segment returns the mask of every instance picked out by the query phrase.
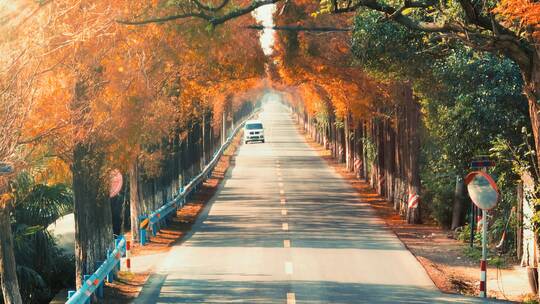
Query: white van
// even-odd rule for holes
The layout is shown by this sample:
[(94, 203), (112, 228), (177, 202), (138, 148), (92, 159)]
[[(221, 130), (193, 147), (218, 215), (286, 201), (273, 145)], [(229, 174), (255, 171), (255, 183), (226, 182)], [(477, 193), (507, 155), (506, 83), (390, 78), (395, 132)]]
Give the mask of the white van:
[(255, 120), (250, 120), (245, 123), (244, 130), (244, 141), (246, 144), (249, 142), (257, 141), (261, 141), (263, 143), (265, 142), (263, 125), (261, 121)]

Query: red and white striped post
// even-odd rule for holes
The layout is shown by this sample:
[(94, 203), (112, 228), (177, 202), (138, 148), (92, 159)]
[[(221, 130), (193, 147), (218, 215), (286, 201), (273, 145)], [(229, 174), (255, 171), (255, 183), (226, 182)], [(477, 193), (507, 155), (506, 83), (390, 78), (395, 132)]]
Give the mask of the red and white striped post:
[(482, 258), (480, 262), (481, 271), (480, 284), (480, 291), (479, 296), (485, 298), (487, 297), (487, 243), (487, 210), (482, 209), (482, 238), (483, 242), (482, 254)]
[(126, 267), (128, 272), (131, 272), (131, 242), (130, 240), (126, 240)]
[(360, 169), (362, 164), (362, 160), (360, 158), (356, 158), (354, 162), (354, 169), (355, 167), (354, 171), (356, 172), (356, 176), (359, 177), (360, 177)]
[(379, 183), (379, 188), (381, 189), (381, 193), (383, 189), (383, 185), (385, 181), (386, 177), (384, 173), (384, 172), (380, 174)]
[(486, 298), (486, 280), (487, 282), (486, 275), (487, 277), (486, 269), (487, 269), (485, 260), (481, 260), (480, 263), (481, 267), (481, 271), (480, 290), (479, 296), (485, 298)]
[(356, 158), (354, 163), (355, 171), (359, 171), (360, 169), (361, 163), (362, 165), (362, 160), (360, 158)]
[(413, 192), (412, 191), (409, 195), (408, 200), (408, 207), (409, 209), (413, 208), (417, 208), (420, 200), (420, 196), (417, 194)]

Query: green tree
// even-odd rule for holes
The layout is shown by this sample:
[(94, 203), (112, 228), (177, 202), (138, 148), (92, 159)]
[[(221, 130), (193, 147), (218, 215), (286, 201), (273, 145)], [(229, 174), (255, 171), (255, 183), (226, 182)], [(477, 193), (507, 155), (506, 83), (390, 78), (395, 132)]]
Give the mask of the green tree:
[[(359, 65), (376, 77), (383, 80), (394, 79), (413, 81), (415, 92), (423, 107), (425, 132), (422, 149), (423, 158), (422, 169), (423, 184), (426, 188), (425, 199), (431, 202), (431, 215), (441, 224), (447, 227), (450, 223), (455, 176), (464, 176), (470, 160), (477, 154), (489, 154), (494, 139), (503, 138), (513, 144), (519, 144), (521, 137), (520, 133), (523, 126), (530, 128), (525, 98), (521, 95), (523, 83), (520, 76), (519, 68), (511, 60), (491, 54), (482, 54), (460, 43), (454, 43), (452, 48), (448, 49), (435, 40), (429, 39), (396, 23), (390, 22), (380, 22), (379, 14), (369, 11), (363, 11), (356, 16), (352, 42), (352, 50), (356, 57)], [(510, 172), (505, 168), (501, 174)]]
[(47, 231), (47, 227), (63, 216), (73, 211), (73, 196), (70, 188), (63, 184), (48, 185), (37, 183), (28, 172), (21, 172), (12, 184), (14, 208), (10, 216), (14, 242), (14, 249), (17, 265), (17, 274), (23, 303), (41, 303), (48, 302), (57, 290), (71, 285), (74, 278), (74, 261), (72, 255), (66, 255), (55, 243), (54, 237)]

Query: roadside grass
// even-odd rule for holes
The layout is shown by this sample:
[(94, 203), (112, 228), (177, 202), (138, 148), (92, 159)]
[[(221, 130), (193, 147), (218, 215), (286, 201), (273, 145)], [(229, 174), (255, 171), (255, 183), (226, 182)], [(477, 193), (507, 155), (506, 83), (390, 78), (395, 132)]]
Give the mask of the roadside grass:
[[(509, 264), (508, 257), (496, 253), (488, 250), (488, 265), (499, 268), (506, 268)], [(480, 261), (482, 255), (482, 251), (481, 247), (475, 246), (472, 247), (466, 246), (463, 249), (463, 254), (472, 260)]]

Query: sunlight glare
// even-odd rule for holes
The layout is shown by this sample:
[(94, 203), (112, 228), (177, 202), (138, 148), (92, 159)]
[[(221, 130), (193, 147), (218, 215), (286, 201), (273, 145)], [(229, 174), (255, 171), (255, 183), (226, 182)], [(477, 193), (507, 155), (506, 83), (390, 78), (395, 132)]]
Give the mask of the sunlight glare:
[(273, 51), (273, 47), (275, 38), (275, 31), (269, 27), (274, 27), (273, 15), (276, 10), (276, 5), (274, 4), (258, 7), (253, 13), (254, 18), (261, 24), (265, 27), (260, 35), (260, 43), (264, 53), (267, 56), (271, 55)]

